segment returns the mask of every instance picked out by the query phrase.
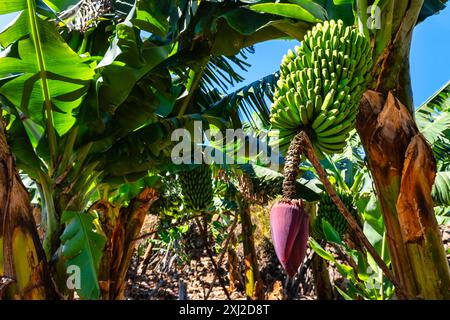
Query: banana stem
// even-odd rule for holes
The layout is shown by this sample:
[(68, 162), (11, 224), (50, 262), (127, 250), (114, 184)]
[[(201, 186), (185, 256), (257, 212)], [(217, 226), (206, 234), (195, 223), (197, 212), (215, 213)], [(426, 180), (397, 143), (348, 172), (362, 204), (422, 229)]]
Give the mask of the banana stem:
[(44, 202), (46, 214), (46, 229), (45, 236), (43, 242), (43, 246), (46, 256), (48, 262), (54, 253), (58, 245), (59, 240), (58, 235), (59, 222), (59, 218), (56, 210), (52, 192), (50, 187), (50, 183), (49, 178), (45, 175), (39, 172), (39, 180), (41, 187), (42, 191), (42, 195)]
[[(231, 227), (225, 242), (224, 246), (222, 247), (222, 251), (219, 257), (218, 263), (218, 267), (222, 265), (223, 259), (233, 235), (234, 231), (237, 226), (238, 221), (238, 217), (235, 217), (235, 219)], [(208, 291), (205, 297), (206, 301), (209, 297), (210, 293), (211, 293), (216, 280), (218, 276), (218, 273), (215, 273), (212, 281)]]
[(215, 273), (217, 276), (220, 284), (228, 300), (232, 300), (229, 294), (224, 281), (220, 275), (219, 274), (218, 266), (217, 265), (214, 259), (211, 251), (208, 244), (207, 226), (206, 222), (204, 226), (203, 227), (201, 221), (197, 218), (196, 217), (195, 221), (200, 231), (200, 232), (203, 236), (205, 244), (204, 245), (208, 256), (213, 266)]
[(285, 158), (284, 173), (283, 172), (284, 178), (282, 188), (283, 200), (291, 200), (296, 198), (297, 191), (295, 186), (297, 177), (299, 172), (299, 166), (301, 159), (303, 149), (302, 145), (303, 143), (301, 134), (297, 134), (291, 142)]
[(315, 153), (310, 139), (308, 135), (305, 131), (302, 131), (294, 138), (301, 142), (301, 150), (312, 164), (327, 192), (348, 223), (351, 228), (359, 239), (364, 245), (377, 264), (383, 271), (386, 276), (394, 285), (399, 298), (406, 299), (407, 296), (403, 288), (395, 276), (390, 270), (376, 251), (359, 226), (356, 220), (346, 207), (335, 191), (327, 177), (327, 175), (324, 169), (320, 163)]
[(357, 13), (358, 25), (360, 32), (364, 34), (367, 39), (370, 39), (370, 34), (368, 30), (368, 24), (367, 26), (368, 21), (368, 17), (367, 12), (368, 7), (367, 0), (357, 0), (356, 3)]
[[(382, 272), (381, 271), (379, 276), (380, 282), (380, 289), (381, 299), (384, 300), (384, 276)], [(382, 242), (381, 257), (384, 261), (385, 258), (386, 242), (386, 231), (384, 231), (383, 234)]]

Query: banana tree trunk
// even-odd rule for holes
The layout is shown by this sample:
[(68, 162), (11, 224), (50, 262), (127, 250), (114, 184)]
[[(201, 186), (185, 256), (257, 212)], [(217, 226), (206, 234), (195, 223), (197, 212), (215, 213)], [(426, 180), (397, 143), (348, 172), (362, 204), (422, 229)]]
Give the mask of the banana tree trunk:
[(6, 140), (2, 125), (0, 122), (0, 248), (0, 299), (48, 299), (57, 298), (52, 282), (46, 261), (45, 254), (41, 245), (31, 210), (29, 195), (16, 170), (13, 158)]
[(264, 299), (263, 284), (259, 269), (257, 256), (255, 247), (253, 231), (253, 224), (251, 219), (249, 203), (244, 199), (242, 199), (239, 204), (240, 217), (241, 221), (244, 257), (245, 271), (245, 290), (248, 299), (255, 299), (260, 300)]
[(102, 293), (102, 299), (107, 300), (120, 300), (124, 299), (126, 274), (131, 261), (135, 246), (135, 240), (138, 236), (144, 222), (145, 217), (151, 206), (158, 198), (156, 190), (151, 188), (146, 188), (135, 198), (131, 200), (128, 207), (117, 208), (105, 201), (100, 201), (90, 209), (102, 212), (102, 227), (107, 237), (107, 243), (104, 249), (104, 254), (100, 263), (99, 282)]
[(226, 250), (227, 250), (227, 262), (228, 270), (229, 286), (228, 291), (231, 293), (237, 290), (242, 287), (241, 284), (241, 276), (239, 270), (239, 260), (237, 255), (235, 249), (237, 242), (234, 232), (231, 235), (231, 240), (229, 245)]
[(435, 161), (430, 147), (420, 134), (408, 109), (390, 93), (387, 98), (378, 92), (368, 91), (361, 102), (361, 108), (358, 120), (358, 129), (367, 155), (369, 167), (372, 173), (382, 208), (392, 263), (396, 275), (406, 291), (409, 299), (450, 299), (450, 273), (433, 207), (431, 193), (436, 171)]
[(414, 109), (409, 64), (412, 37), (424, 0), (411, 0), (399, 1), (383, 0), (378, 3), (383, 8), (380, 19), (382, 27), (374, 32), (374, 62), (372, 91), (367, 91), (361, 102), (361, 107), (357, 122), (357, 128), (367, 155), (368, 164), (374, 180), (377, 193), (382, 209), (388, 245), (394, 271), (409, 299), (450, 299), (450, 278), (449, 269), (434, 212), (433, 203), (430, 195), (436, 172), (435, 159), (429, 146), (418, 130), (413, 117)]

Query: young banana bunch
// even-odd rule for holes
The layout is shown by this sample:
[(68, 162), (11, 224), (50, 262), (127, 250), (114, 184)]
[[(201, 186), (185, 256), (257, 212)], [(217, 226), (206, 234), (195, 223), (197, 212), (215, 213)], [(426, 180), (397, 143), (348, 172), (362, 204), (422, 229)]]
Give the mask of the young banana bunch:
[(185, 205), (186, 209), (194, 211), (205, 211), (212, 203), (214, 194), (212, 180), (212, 172), (210, 166), (205, 164), (201, 164), (192, 170), (188, 171), (183, 171), (179, 174), (183, 200)]
[[(334, 203), (330, 196), (326, 193), (323, 193), (319, 202), (318, 207), (317, 215), (312, 225), (311, 236), (317, 240), (325, 239), (325, 236), (323, 232), (323, 221), (327, 221), (335, 230), (341, 237), (348, 231), (348, 224), (346, 220)], [(355, 199), (350, 193), (346, 193), (342, 191), (338, 192), (339, 196), (343, 202), (355, 218), (357, 219), (358, 213), (355, 207)]]
[(278, 145), (281, 152), (286, 151), (292, 139), (299, 131), (303, 130), (308, 133), (318, 157), (322, 158), (325, 154), (332, 154), (342, 152), (350, 131), (354, 128), (359, 102), (369, 82), (372, 65), (371, 48), (366, 38), (353, 27), (345, 27), (341, 20), (336, 22), (332, 20), (318, 24), (306, 34), (302, 43), (295, 48), (295, 53), (291, 50), (284, 56), (280, 68), (280, 77), (274, 97), (274, 102), (271, 110), (272, 136), (278, 135), (278, 140), (274, 141), (273, 145)]

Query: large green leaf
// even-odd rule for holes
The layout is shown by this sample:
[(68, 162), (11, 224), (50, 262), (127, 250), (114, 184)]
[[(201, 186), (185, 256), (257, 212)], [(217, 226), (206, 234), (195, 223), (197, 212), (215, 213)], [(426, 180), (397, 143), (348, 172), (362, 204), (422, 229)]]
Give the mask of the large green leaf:
[(68, 131), (75, 122), (74, 111), (80, 104), (89, 86), (89, 81), (94, 75), (93, 69), (80, 58), (62, 39), (53, 25), (34, 15), (33, 10), (22, 11), (15, 24), (5, 31), (7, 36), (3, 33), (3, 40), (10, 44), (14, 37), (26, 35), (26, 37), (14, 42), (13, 47), (8, 53), (6, 57), (0, 58), (0, 77), (5, 82), (0, 88), (0, 94), (4, 96), (22, 113), (28, 118), (42, 126), (46, 127), (46, 121), (50, 121), (58, 134), (62, 135)]
[(238, 53), (241, 49), (252, 45), (256, 43), (279, 38), (287, 38), (302, 39), (308, 30), (312, 27), (313, 23), (305, 20), (298, 20), (277, 15), (258, 12), (245, 7), (241, 7), (233, 10), (229, 10), (220, 15), (209, 24), (205, 24), (204, 28), (208, 27), (214, 36), (214, 40), (212, 49), (212, 53), (216, 55), (233, 55)]
[(7, 48), (11, 44), (29, 33), (28, 27), (29, 21), (27, 12), (20, 12), (0, 33), (0, 47)]
[[(447, 131), (450, 129), (450, 112), (448, 111), (437, 113), (432, 109), (428, 107), (423, 107), (417, 114), (417, 121), (420, 125), (420, 131), (431, 145), (433, 145), (440, 141), (448, 143)], [(426, 112), (430, 117), (427, 124), (424, 118)]]
[(103, 248), (106, 242), (105, 236), (100, 233), (94, 221), (96, 217), (94, 213), (88, 212), (83, 213), (81, 212), (65, 211), (61, 218), (61, 222), (65, 224), (65, 228), (61, 238), (61, 251), (64, 259), (66, 268), (70, 266), (75, 266), (79, 267), (81, 279), (80, 283), (80, 287), (77, 291), (78, 295), (84, 299), (98, 299), (100, 295), (100, 290), (97, 277), (98, 270)]
[(132, 20), (133, 24), (146, 31), (157, 35), (163, 37), (168, 33), (169, 29), (169, 23), (166, 15), (162, 11), (157, 1), (138, 1), (137, 4), (136, 17)]
[(339, 234), (327, 220), (322, 220), (322, 230), (326, 240), (333, 243), (340, 245), (343, 245), (343, 242)]
[[(126, 21), (117, 25), (115, 35), (109, 48), (99, 65), (102, 77), (97, 80), (98, 96), (98, 102), (103, 109), (113, 112), (118, 106), (124, 102), (129, 95), (137, 81), (146, 75), (156, 66), (168, 57), (171, 49), (170, 45), (161, 46), (149, 45), (144, 46), (140, 38), (138, 32), (131, 23)], [(120, 86), (121, 90), (117, 90)]]
[(314, 251), (317, 254), (322, 258), (326, 260), (326, 261), (335, 262), (333, 255), (320, 246), (320, 244), (311, 237), (309, 239), (309, 245)]
[(50, 6), (55, 10), (58, 12), (60, 12), (76, 5), (81, 1), (79, 0), (46, 0), (49, 5)]
[(315, 0), (313, 1), (323, 7), (326, 11), (329, 19), (333, 19), (335, 20), (339, 19), (343, 20), (346, 25), (352, 25), (354, 22), (354, 14), (352, 8), (352, 1), (347, 1), (325, 0)]
[(253, 10), (260, 12), (272, 14), (304, 21), (313, 23), (322, 21), (326, 19), (326, 11), (323, 10), (323, 8), (311, 1), (302, 1), (298, 0), (294, 2), (297, 4), (291, 3), (264, 3), (252, 5), (249, 7)]
[(450, 206), (450, 171), (445, 171), (447, 172), (438, 172), (436, 175), (435, 183), (434, 183), (432, 191), (432, 195), (434, 202), (436, 206)]
[(2, 14), (6, 14), (20, 11), (21, 10), (26, 9), (27, 5), (27, 0), (2, 0), (2, 2), (0, 8), (0, 15)]
[(32, 179), (37, 179), (41, 170), (44, 166), (39, 159), (34, 151), (33, 146), (30, 140), (23, 123), (17, 114), (13, 112), (12, 114), (9, 114), (9, 124), (7, 128), (7, 139), (16, 160), (16, 164), (19, 169), (24, 170)]

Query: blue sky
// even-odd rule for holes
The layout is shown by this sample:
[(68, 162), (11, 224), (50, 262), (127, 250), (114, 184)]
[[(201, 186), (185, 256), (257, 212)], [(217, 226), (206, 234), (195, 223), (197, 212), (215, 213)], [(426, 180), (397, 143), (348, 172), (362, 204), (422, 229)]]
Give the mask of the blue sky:
[[(411, 73), (415, 106), (419, 106), (429, 98), (434, 93), (450, 80), (450, 8), (448, 7), (439, 14), (429, 18), (425, 21), (417, 26), (414, 31), (411, 53)], [(291, 48), (298, 44), (298, 41), (276, 40), (255, 45), (256, 54), (250, 56), (248, 61), (253, 65), (247, 74), (243, 74), (247, 80), (243, 83), (236, 86), (241, 87), (277, 70), (281, 61), (283, 55)]]
[[(439, 14), (428, 19), (415, 28), (411, 53), (411, 73), (413, 88), (415, 105), (418, 106), (450, 80), (450, 8), (447, 8)], [(255, 45), (256, 53), (250, 56), (248, 61), (252, 66), (247, 73), (242, 74), (247, 79), (236, 86), (239, 87), (256, 80), (277, 70), (283, 56), (289, 48), (293, 48), (297, 43), (296, 41), (276, 40)], [(9, 23), (13, 15), (0, 16), (0, 30)]]

